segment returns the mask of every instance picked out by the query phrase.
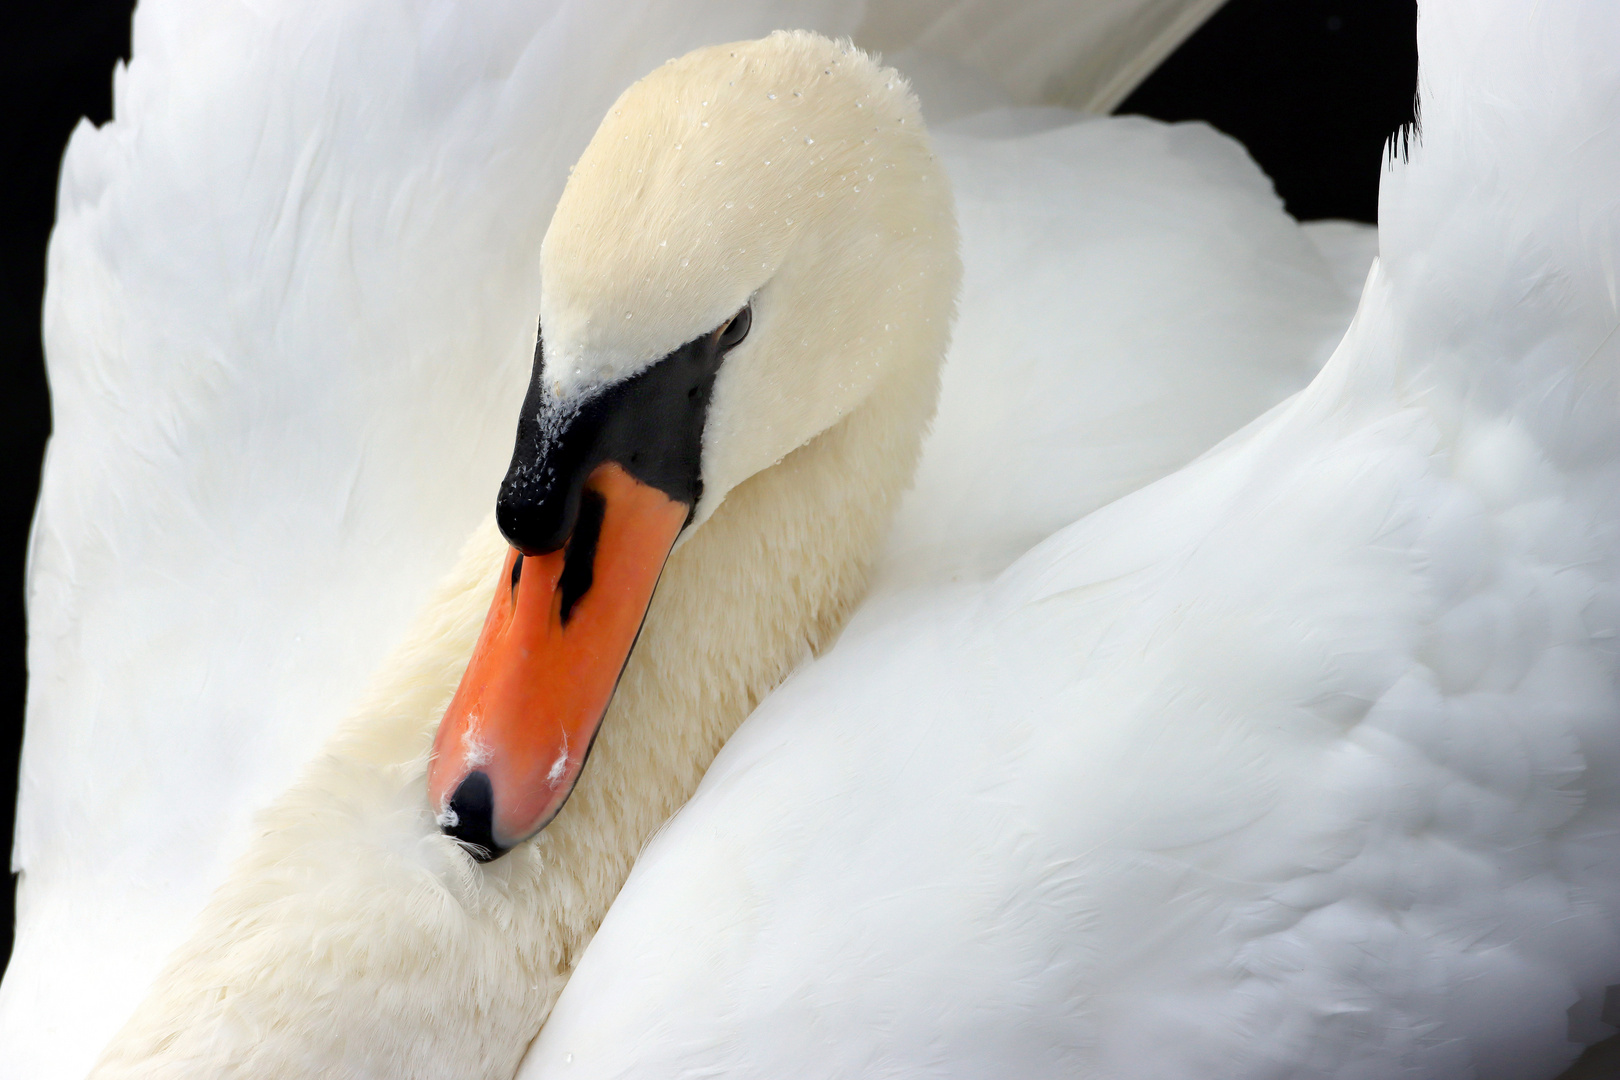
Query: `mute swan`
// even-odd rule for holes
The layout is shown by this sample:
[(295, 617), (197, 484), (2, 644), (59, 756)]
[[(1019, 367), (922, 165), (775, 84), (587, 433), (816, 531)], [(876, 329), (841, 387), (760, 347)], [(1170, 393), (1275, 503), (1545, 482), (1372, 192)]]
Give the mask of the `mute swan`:
[[(416, 678), (415, 682), (398, 678), (390, 678), (390, 674), (384, 674), (379, 683), (385, 689), (377, 694), (377, 703), (369, 709), (369, 719), (376, 719), (379, 709), (395, 712), (399, 711), (399, 703), (407, 704), (407, 711), (416, 716), (416, 721), (437, 711), (441, 705), (446, 688), (454, 684), (458, 667), (465, 657), (465, 652), (470, 644), (471, 633), (475, 630), (478, 618), (473, 607), (483, 602), (484, 596), (480, 596), (475, 604), (468, 604), (465, 589), (456, 596), (451, 596), (446, 607), (441, 607), (437, 613), (450, 629), (450, 633), (441, 633), (441, 639), (435, 643), (431, 638), (434, 630), (428, 630), (428, 643), (434, 648), (422, 648), (423, 640), (416, 641), (415, 653), (412, 653), (409, 645), (404, 656), (394, 666), (394, 675), (399, 675), (402, 670), (416, 669), (411, 672)], [(487, 1028), (472, 1030), (466, 1027), (459, 1031), (452, 1031), (449, 1036), (445, 1036), (445, 1043), (433, 1050), (445, 1054), (437, 1062), (430, 1059), (415, 1062), (416, 1067), (420, 1067), (430, 1075), (442, 1075), (442, 1072), (434, 1072), (434, 1065), (442, 1064), (446, 1061), (456, 1061), (469, 1069), (476, 1069), (480, 1063), (477, 1057), (457, 1057), (458, 1052), (463, 1051), (471, 1041), (483, 1041), (484, 1045), (477, 1052), (489, 1052), (492, 1061), (503, 1054), (513, 1054), (511, 1031), (504, 1031), (497, 1022)], [(1212, 412), (1215, 417), (1214, 423), (1221, 423), (1220, 416), (1225, 416), (1226, 422), (1231, 424), (1238, 423), (1246, 414), (1243, 410), (1253, 410), (1264, 403), (1267, 398), (1273, 400), (1285, 390), (1290, 378), (1286, 370), (1288, 363), (1274, 364), (1268, 372), (1263, 363), (1258, 371), (1244, 371), (1244, 379), (1237, 379), (1240, 385), (1246, 378), (1264, 385), (1270, 375), (1270, 389), (1257, 393), (1249, 393), (1249, 397), (1229, 402), (1219, 408), (1213, 408)], [(347, 865), (352, 865), (361, 872), (357, 879), (366, 879), (366, 868), (377, 871), (377, 865), (368, 862), (364, 857), (356, 858), (361, 849), (339, 842), (339, 831), (323, 837), (312, 837), (305, 831), (305, 839), (314, 839), (316, 849), (320, 847), (322, 840), (330, 840), (322, 857), (337, 857)], [(1200, 151), (1196, 138), (1188, 142), (1184, 138), (1180, 145), (1168, 147), (1172, 151), (1165, 155), (1172, 162), (1181, 154), (1188, 151), (1198, 151), (1191, 155), (1193, 164), (1202, 167), (1217, 165), (1221, 168), (1231, 168), (1220, 154), (1210, 154), (1206, 147)], [(1214, 430), (1188, 436), (1181, 449), (1173, 449), (1170, 453), (1170, 459), (1162, 462), (1150, 461), (1143, 467), (1150, 471), (1155, 470), (1161, 471), (1174, 463), (1177, 455), (1194, 452), (1202, 445), (1197, 439), (1209, 440), (1221, 433), (1219, 428)], [(335, 941), (334, 934), (340, 934), (339, 921), (326, 918), (331, 913), (328, 909), (319, 919), (317, 924), (308, 927), (317, 933), (308, 941), (325, 941), (331, 944)], [(373, 792), (374, 797), (382, 798), (385, 807), (391, 793), (396, 793), (406, 789), (412, 790), (420, 795), (420, 784), (411, 784), (409, 776), (405, 777), (404, 787), (389, 787), (401, 778), (394, 776), (388, 776), (383, 785)], [(536, 1014), (543, 1012), (546, 994), (540, 993), (538, 1001), (514, 1002), (515, 1009), (529, 1013), (527, 1020), (521, 1016), (514, 1019), (514, 1028), (521, 1028)], [(230, 1022), (250, 1023), (254, 1020), (251, 1003), (238, 998), (228, 1004), (227, 1010), (230, 1014)], [(425, 1001), (430, 1001), (445, 1014), (445, 1022), (449, 1023), (449, 1010), (442, 1009), (444, 1002), (439, 994), (442, 988), (436, 982), (433, 989), (434, 996), (427, 999), (416, 997), (415, 1002), (411, 1002), (410, 1007), (422, 1007)], [(346, 742), (340, 739), (335, 748), (340, 753), (358, 753), (363, 759), (367, 751), (351, 738)], [(1303, 288), (1296, 288), (1294, 299), (1305, 301), (1300, 305), (1308, 311), (1312, 308), (1311, 284), (1307, 281)], [(484, 882), (499, 881), (499, 874), (509, 874), (515, 872), (504, 869), (513, 864), (508, 860), (485, 872)], [(394, 822), (395, 826), (403, 826), (408, 835), (421, 822), (412, 813), (406, 813)], [(272, 936), (268, 936), (257, 943), (272, 952), (287, 946), (287, 938), (276, 939)], [(624, 852), (619, 858), (620, 865), (614, 868), (609, 859), (608, 872), (603, 875), (610, 879), (612, 874), (624, 872), (624, 862), (629, 856), (629, 852)], [(353, 776), (347, 776), (337, 782), (337, 787), (343, 787), (351, 796), (359, 790), (353, 782)], [(301, 834), (295, 829), (280, 832), (280, 841), (295, 845)], [(352, 1038), (357, 1052), (364, 1052), (364, 1045), (357, 1028), (344, 1033)], [(655, 808), (652, 812), (643, 814), (642, 829), (655, 822), (661, 815)], [(591, 920), (583, 920), (583, 924), (564, 929), (573, 933), (588, 932), (588, 924)], [(329, 800), (321, 802), (321, 814), (341, 809)], [(494, 969), (475, 964), (475, 975), (481, 976), (494, 974)], [(478, 582), (478, 591), (484, 594), (488, 593), (488, 575), (484, 575)], [(795, 661), (805, 644), (799, 641), (786, 661)], [(324, 768), (330, 780), (330, 762), (324, 766), (318, 766), (313, 784), (319, 785), (319, 776)], [(1322, 296), (1315, 296), (1315, 308), (1320, 309), (1330, 306)], [(1209, 418), (1184, 413), (1183, 418), (1190, 422), (1192, 418), (1210, 424)], [(1090, 497), (1099, 500), (1109, 494), (1118, 494), (1118, 490), (1111, 492), (1090, 492)], [(369, 949), (362, 933), (360, 937), (354, 939), (363, 949)], [(339, 971), (336, 986), (354, 986), (342, 980), (343, 973)], [(442, 978), (450, 973), (446, 968), (440, 968), (433, 974)], [(609, 747), (605, 744), (598, 752), (598, 766), (603, 760), (603, 754)], [(561, 826), (565, 823), (560, 818), (553, 836), (562, 836)], [(638, 650), (638, 654), (650, 653), (652, 647), (643, 642), (643, 648)], [(1115, 483), (1131, 483), (1131, 478), (1116, 476)], [(496, 919), (499, 915), (493, 907), (483, 913)], [(455, 853), (439, 850), (439, 857), (454, 857)], [(269, 968), (259, 965), (255, 968), (267, 973), (276, 966), (272, 963)], [(426, 1036), (429, 1040), (443, 1031), (427, 1031)], [(1273, 228), (1280, 228), (1281, 223), (1273, 213)], [(450, 870), (463, 865), (452, 858)], [(342, 892), (342, 888), (334, 878), (334, 892)], [(243, 1038), (253, 1034), (253, 1028), (249, 1027), (243, 1034)], [(597, 905), (604, 904), (604, 897), (594, 897)], [(381, 941), (372, 943), (387, 947), (387, 938)], [(422, 836), (431, 841), (431, 829)], [(727, 505), (741, 505), (734, 500), (727, 500)], [(172, 983), (163, 993), (177, 989)], [(1144, 136), (1144, 142), (1152, 142), (1153, 136)], [(1293, 236), (1293, 244), (1299, 244), (1299, 236)], [(628, 692), (621, 699), (634, 699)], [(689, 785), (695, 777), (689, 776), (685, 781)], [(1278, 308), (1288, 308), (1289, 304), (1278, 304)], [(376, 1002), (369, 1002), (365, 1005), (374, 1008)], [(376, 740), (372, 740), (370, 748), (376, 748)], [(522, 1040), (518, 1040), (517, 1049), (522, 1048)], [(1303, 322), (1311, 322), (1312, 317), (1306, 317)], [(365, 715), (368, 709), (362, 708), (360, 713)], [(593, 766), (596, 772), (602, 772), (599, 767)], [(449, 593), (456, 593), (453, 585)], [(582, 789), (582, 799), (585, 795), (586, 789)], [(611, 894), (611, 881), (607, 890)], [(1255, 219), (1259, 219), (1260, 214), (1254, 214)], [(773, 682), (774, 676), (765, 681)], [(243, 954), (237, 953), (238, 961)], [(399, 1038), (400, 1033), (395, 1033), (395, 1038)], [(663, 589), (661, 596), (669, 590)], [(420, 677), (426, 671), (426, 678)], [(282, 806), (293, 805), (284, 802)], [(305, 986), (304, 990), (308, 992), (309, 986)], [(1298, 363), (1298, 358), (1294, 358), (1294, 363)], [(287, 908), (283, 908), (283, 913), (287, 913)], [(308, 1030), (302, 1035), (310, 1035)], [(262, 847), (259, 855), (265, 852)], [(620, 708), (624, 708), (624, 704), (620, 703)], [(733, 716), (732, 723), (738, 717)], [(361, 804), (367, 799), (361, 798)], [(374, 925), (368, 932), (374, 931)], [(238, 887), (242, 882), (238, 879)], [(228, 900), (224, 900), (224, 904), (228, 904)], [(709, 534), (714, 534), (712, 528)], [(713, 745), (707, 751), (713, 750)], [(351, 805), (358, 806), (358, 802)], [(240, 1009), (244, 1005), (247, 1009)], [(1225, 413), (1220, 409), (1225, 408)]]
[[(1429, 132), (1388, 188), (1384, 247), (1346, 341), (1309, 389), (1184, 470), (1058, 532), (991, 583), (879, 596), (825, 658), (775, 695), (646, 858), (596, 938), (526, 1067), (540, 1073), (847, 1072), (1075, 1074), (1547, 1075), (1593, 1033), (1620, 951), (1614, 927), (1615, 726), (1615, 299), (1605, 274), (1615, 208), (1605, 187), (1620, 151), (1603, 109), (1620, 86), (1610, 57), (1620, 15), (1564, 10), (1535, 24), (1543, 49), (1528, 49), (1510, 4), (1427, 12)], [(103, 1063), (106, 1076), (168, 1070), (502, 1072), (546, 1011), (641, 835), (665, 812), (731, 721), (840, 618), (839, 567), (860, 566), (905, 472), (930, 403), (950, 288), (894, 296), (916, 273), (952, 277), (947, 196), (905, 92), (859, 56), (802, 34), (702, 51), (632, 87), (583, 156), (543, 247), (548, 358), (538, 363), (502, 505), (503, 528), (533, 550), (528, 574), (487, 535), (435, 614), (464, 651), (470, 597), (496, 594), (482, 644), (442, 729), (422, 806), (423, 698), (439, 699), (448, 648), (406, 653), (388, 688), (293, 789)], [(581, 628), (645, 604), (662, 550), (681, 536), (633, 654), (634, 620), (607, 627), (609, 678), (631, 657), (588, 777), (537, 841), (594, 733), (562, 713), (530, 772), (504, 766), (528, 738), (476, 690), (499, 679), (502, 625), (574, 592)], [(732, 140), (784, 169), (779, 180), (690, 202), (679, 198), (688, 130), (706, 163)], [(778, 97), (809, 87), (817, 71), (888, 140), (810, 132)], [(701, 449), (596, 431), (647, 400), (704, 407)], [(597, 579), (568, 586), (577, 486), (598, 491)], [(810, 189), (845, 205), (801, 218), (813, 244), (798, 275), (784, 205)], [(482, 871), (428, 824), (434, 810), (447, 830), (512, 853)], [(849, 255), (885, 263), (884, 290), (838, 291)], [(638, 513), (654, 544), (631, 575), (617, 569)], [(754, 122), (698, 131), (719, 100), (737, 100)], [(729, 709), (709, 680), (738, 669), (757, 678)], [(602, 224), (627, 214), (640, 226), (612, 259)], [(752, 551), (766, 575), (712, 599)], [(867, 514), (829, 519), (854, 476)], [(772, 386), (821, 378), (818, 394), (770, 401)], [(835, 306), (816, 324), (801, 297), (831, 287)], [(812, 171), (826, 151), (845, 186)], [(871, 146), (868, 173), (838, 154)], [(1564, 66), (1548, 86), (1548, 42)]]

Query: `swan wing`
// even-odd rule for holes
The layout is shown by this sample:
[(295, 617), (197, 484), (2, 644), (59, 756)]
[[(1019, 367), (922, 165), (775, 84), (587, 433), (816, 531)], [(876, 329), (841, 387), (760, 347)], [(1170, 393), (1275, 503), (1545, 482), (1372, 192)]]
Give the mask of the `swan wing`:
[[(913, 491), (903, 502), (878, 576), (877, 591), (952, 580), (986, 580), (1057, 529), (1180, 466), (1303, 386), (1327, 358), (1355, 309), (1306, 233), (1284, 212), (1271, 186), (1240, 145), (1201, 123), (1168, 125), (1133, 117), (1075, 123), (1071, 112), (1018, 109), (987, 112), (947, 126), (935, 138), (953, 181), (964, 245), (964, 283), (933, 434), (926, 445)], [(1349, 223), (1351, 255), (1366, 276), (1375, 229)]]

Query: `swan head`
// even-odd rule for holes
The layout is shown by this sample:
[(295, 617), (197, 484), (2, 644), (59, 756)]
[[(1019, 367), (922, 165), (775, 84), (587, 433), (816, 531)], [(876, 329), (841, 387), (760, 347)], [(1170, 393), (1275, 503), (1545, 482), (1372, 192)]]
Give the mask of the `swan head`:
[(814, 439), (897, 381), (934, 380), (946, 344), (960, 271), (951, 194), (905, 80), (848, 45), (803, 32), (778, 32), (765, 39), (701, 49), (664, 65), (621, 95), (573, 169), (541, 248), (540, 343), (496, 517), (513, 550), (474, 656), (437, 734), (428, 792), (443, 829), (491, 858), (544, 828), (570, 793), (636, 638), (666, 557), (696, 533), (736, 486)]

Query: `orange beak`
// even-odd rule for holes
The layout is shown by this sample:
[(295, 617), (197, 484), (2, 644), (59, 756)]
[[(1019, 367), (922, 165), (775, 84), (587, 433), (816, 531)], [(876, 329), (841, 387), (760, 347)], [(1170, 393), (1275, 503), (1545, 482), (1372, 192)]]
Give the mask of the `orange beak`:
[(467, 669), (438, 730), (428, 774), (429, 798), (444, 830), (469, 845), (479, 859), (491, 859), (544, 828), (561, 809), (575, 785), (638, 634), (667, 556), (688, 518), (690, 508), (610, 462), (596, 466), (586, 480), (578, 522), (563, 549), (525, 557), (513, 548)]

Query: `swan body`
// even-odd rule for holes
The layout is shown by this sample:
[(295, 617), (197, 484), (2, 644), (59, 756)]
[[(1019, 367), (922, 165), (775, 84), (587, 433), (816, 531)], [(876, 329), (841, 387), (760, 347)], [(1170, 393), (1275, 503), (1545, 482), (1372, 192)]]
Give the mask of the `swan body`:
[(880, 568), (870, 599), (829, 652), (770, 697), (720, 754), (696, 794), (643, 854), (532, 1050), (522, 1076), (815, 1075), (1179, 1077), (1550, 1077), (1608, 1030), (1603, 1009), (1619, 970), (1620, 681), (1615, 659), (1620, 511), (1620, 306), (1613, 288), (1619, 17), (1597, 4), (1529, 14), (1522, 5), (1433, 2), (1423, 8), (1423, 137), (1385, 179), (1378, 261), (1348, 334), (1311, 386), (1182, 470), (1056, 532), (993, 578), (930, 591), (904, 587), (906, 566)]
[[(1443, 134), (1483, 86), (1512, 102), (1544, 56), (1501, 63), (1504, 11), (1440, 12), (1427, 143), (1389, 198), (1398, 222), (1351, 333), (1313, 387), (1192, 466), (1071, 526), (1082, 515), (1167, 473), (1307, 380), (1343, 322), (1345, 298), (1313, 240), (1353, 264), (1355, 240), (1296, 229), (1238, 150), (1203, 129), (984, 112), (942, 132), (936, 149), (961, 198), (968, 276), (938, 421), (910, 496), (902, 498), (932, 407), (954, 277), (948, 203), (895, 204), (872, 220), (936, 225), (866, 279), (855, 256), (794, 276), (795, 238), (768, 241), (757, 279), (725, 259), (680, 276), (640, 228), (621, 247), (647, 264), (628, 274), (601, 240), (568, 250), (559, 222), (588, 232), (635, 199), (562, 201), (543, 250), (547, 388), (559, 401), (616, 382), (753, 296), (760, 324), (717, 383), (713, 431), (704, 431), (705, 497), (670, 561), (589, 767), (564, 812), (536, 841), (481, 869), (437, 829), (422, 794), (426, 749), (501, 572), (502, 540), (484, 525), (343, 725), (272, 807), (104, 1059), (98, 1075), (508, 1075), (580, 962), (526, 1070), (777, 1069), (1206, 1075), (1225, 1066), (1345, 1075), (1413, 1063), (1445, 1076), (1486, 1060), (1524, 1076), (1595, 1036), (1612, 949), (1599, 773), (1613, 681), (1602, 645), (1610, 583), (1604, 393), (1612, 312), (1579, 222), (1605, 221), (1594, 180), (1608, 147), (1579, 103), (1601, 98), (1602, 63), (1574, 64), (1544, 145), (1588, 154), (1554, 179), (1496, 172), (1503, 149)], [(714, 50), (650, 77), (600, 129), (579, 170), (601, 182), (646, 160), (614, 151), (648, 114), (738, 59), (778, 74), (803, 60), (890, 121), (921, 126), (898, 78), (822, 40), (800, 35)], [(1477, 287), (1458, 300), (1424, 262), (1468, 243), (1468, 229), (1423, 233), (1440, 197), (1499, 227), (1506, 252), (1468, 247)], [(1577, 209), (1546, 222), (1547, 245), (1523, 255), (1524, 222), (1500, 210), (1513, 193), (1553, 191)], [(674, 235), (704, 241), (768, 224), (735, 197)], [(644, 841), (683, 802), (730, 731), (764, 698), (690, 806), (653, 842), (620, 902), (613, 899)], [(908, 192), (944, 190), (909, 135), (881, 147)], [(804, 230), (861, 256), (858, 202)], [(1007, 195), (1071, 190), (1097, 184), (1094, 217)], [(788, 335), (820, 289), (849, 298), (849, 321), (824, 320)], [(1440, 1007), (1473, 975), (1484, 993), (1512, 984), (1503, 1010)], [(908, 257), (938, 274), (919, 300), (884, 295)], [(1460, 715), (1499, 734), (1470, 759), (1445, 723)], [(1612, 27), (1559, 25), (1554, 48), (1612, 40)], [(757, 130), (720, 106), (714, 138), (744, 147)], [(858, 351), (856, 341), (891, 311), (901, 343)], [(1503, 302), (1500, 281), (1541, 283), (1540, 306)], [(1014, 729), (985, 724), (1010, 699), (1024, 703)], [(840, 638), (876, 558), (876, 590)], [(1483, 373), (1446, 357), (1498, 357)], [(444, 412), (473, 411), (480, 384)], [(1498, 906), (1456, 907), (1464, 890)]]

